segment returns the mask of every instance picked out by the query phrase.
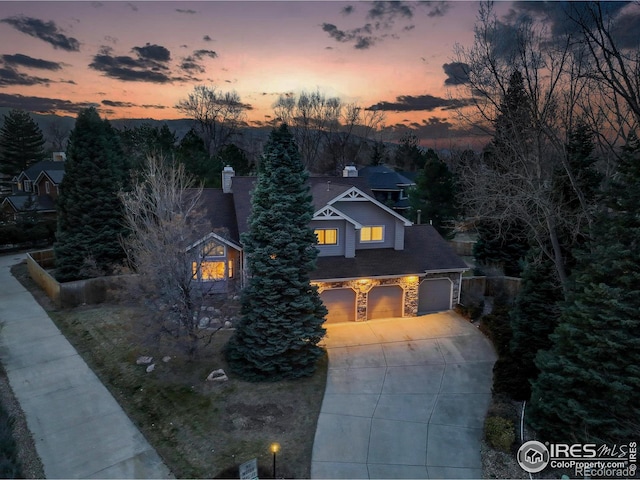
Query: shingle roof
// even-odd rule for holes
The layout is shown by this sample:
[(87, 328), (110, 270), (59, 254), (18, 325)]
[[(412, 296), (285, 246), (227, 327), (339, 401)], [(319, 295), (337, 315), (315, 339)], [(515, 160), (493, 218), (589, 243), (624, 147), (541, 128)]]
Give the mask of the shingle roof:
[(7, 202), (17, 211), (24, 211), (30, 198), (34, 202), (31, 206), (32, 209), (39, 212), (46, 211), (55, 211), (55, 204), (52, 198), (47, 195), (36, 196), (30, 193), (21, 192), (23, 193), (17, 193), (7, 197), (3, 200)]
[(41, 172), (45, 171), (54, 182), (59, 183), (64, 175), (65, 163), (64, 161), (43, 160), (32, 165), (23, 172), (30, 180), (35, 181)]
[(395, 250), (390, 248), (357, 250), (355, 258), (347, 258), (336, 256), (317, 257), (317, 269), (311, 273), (311, 280), (366, 277), (421, 274), (427, 271), (469, 269), (464, 261), (458, 257), (449, 245), (432, 226), (424, 224), (405, 227), (405, 250)]
[[(214, 231), (223, 237), (227, 238), (237, 243), (239, 242), (238, 225), (236, 218), (233, 195), (225, 193), (220, 189), (207, 188), (202, 190), (202, 200), (207, 209), (206, 213), (206, 217), (210, 224), (210, 231)], [(222, 229), (226, 229), (226, 232), (221, 232)], [(203, 235), (209, 233), (204, 231)]]
[[(367, 187), (366, 179), (358, 177), (310, 177), (308, 181), (315, 211), (325, 206), (332, 199), (354, 186), (366, 193), (372, 196), (372, 192)], [(251, 192), (255, 186), (256, 176), (248, 177), (237, 176), (232, 179), (233, 199), (237, 221), (238, 234), (242, 234), (248, 230), (248, 219), (251, 212)]]
[(367, 180), (369, 187), (373, 190), (399, 190), (399, 185), (410, 185), (416, 183), (402, 174), (382, 165), (377, 166), (368, 166), (359, 170), (359, 175)]

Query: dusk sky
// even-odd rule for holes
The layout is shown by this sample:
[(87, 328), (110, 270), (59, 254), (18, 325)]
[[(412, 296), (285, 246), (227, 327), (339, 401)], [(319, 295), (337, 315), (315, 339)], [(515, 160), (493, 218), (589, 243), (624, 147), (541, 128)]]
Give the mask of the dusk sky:
[[(195, 2), (38, 2), (0, 2), (0, 105), (36, 112), (75, 116), (79, 108), (94, 104), (108, 118), (144, 118), (167, 119), (183, 117), (173, 106), (199, 84), (214, 85), (223, 91), (235, 90), (251, 108), (247, 113), (249, 124), (271, 120), (273, 102), (283, 93), (316, 90), (368, 108), (374, 106), (386, 111), (386, 125), (412, 125), (427, 137), (446, 136), (454, 130), (450, 98), (457, 95), (454, 44), (471, 45), (478, 2), (339, 2), (275, 1)], [(513, 6), (511, 2), (498, 2), (496, 12), (505, 13)]]

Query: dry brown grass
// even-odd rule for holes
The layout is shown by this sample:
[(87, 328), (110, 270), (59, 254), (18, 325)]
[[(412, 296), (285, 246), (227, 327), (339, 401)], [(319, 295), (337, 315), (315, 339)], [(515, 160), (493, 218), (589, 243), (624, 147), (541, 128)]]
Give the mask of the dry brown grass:
[[(135, 328), (141, 313), (136, 308), (114, 304), (106, 304), (63, 310), (56, 310), (25, 276), (26, 267), (18, 265), (13, 272), (38, 298), (60, 329), (101, 379), (178, 478), (208, 478), (237, 475), (237, 465), (253, 458), (258, 458), (260, 474), (263, 478), (271, 476), (272, 459), (268, 446), (273, 442), (281, 443), (281, 451), (278, 455), (278, 477), (309, 478), (312, 446), (326, 381), (326, 356), (313, 377), (299, 380), (264, 383), (249, 383), (232, 377), (225, 383), (205, 382), (207, 375), (214, 369), (222, 368), (229, 372), (221, 350), (232, 332), (225, 330), (218, 332), (196, 360), (182, 359), (170, 345), (143, 347)], [(136, 359), (142, 355), (154, 356), (155, 370), (147, 374), (145, 366), (136, 365)], [(167, 355), (173, 357), (167, 363), (161, 360)]]

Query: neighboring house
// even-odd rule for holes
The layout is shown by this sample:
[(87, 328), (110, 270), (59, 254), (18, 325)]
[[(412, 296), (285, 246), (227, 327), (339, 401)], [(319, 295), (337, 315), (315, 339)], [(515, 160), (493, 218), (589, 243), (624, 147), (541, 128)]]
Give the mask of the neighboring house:
[[(469, 270), (464, 261), (458, 257), (431, 225), (416, 225), (378, 200), (367, 186), (367, 178), (345, 176), (340, 177), (310, 177), (309, 182), (315, 211), (311, 224), (318, 239), (317, 269), (311, 273), (312, 283), (318, 286), (321, 298), (329, 310), (326, 322), (360, 321), (379, 318), (400, 317), (411, 317), (421, 313), (449, 310), (459, 301), (462, 272)], [(251, 194), (256, 177), (234, 177), (232, 167), (226, 167), (223, 172), (223, 189), (206, 189), (204, 195), (214, 231), (192, 246), (195, 248), (207, 244), (205, 261), (197, 275), (204, 281), (217, 280), (219, 291), (232, 291), (242, 286), (244, 270), (243, 252), (240, 236), (249, 229), (248, 220), (251, 210)]]
[[(408, 196), (408, 189), (416, 184), (413, 178), (416, 174), (412, 172), (398, 172), (384, 165), (379, 165), (375, 166), (368, 166), (361, 169), (354, 174), (366, 179), (368, 186), (376, 199), (377, 200), (402, 214), (410, 207)], [(356, 167), (347, 167), (344, 173), (350, 168), (349, 175), (353, 175)]]
[(52, 160), (44, 160), (34, 164), (12, 179), (12, 185), (13, 193), (5, 198), (0, 207), (4, 213), (14, 217), (21, 213), (28, 212), (35, 212), (45, 217), (56, 217), (55, 202), (59, 193), (59, 186), (64, 176), (65, 156), (63, 152), (55, 152)]

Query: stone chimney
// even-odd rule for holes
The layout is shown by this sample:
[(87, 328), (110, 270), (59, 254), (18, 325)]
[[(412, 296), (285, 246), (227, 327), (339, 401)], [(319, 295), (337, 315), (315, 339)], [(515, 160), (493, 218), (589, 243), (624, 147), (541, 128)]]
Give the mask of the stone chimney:
[(343, 177), (358, 177), (358, 172), (355, 166), (353, 165), (347, 165), (343, 170)]
[(223, 193), (232, 193), (232, 179), (236, 173), (232, 167), (227, 165), (224, 168), (222, 172), (222, 187)]

